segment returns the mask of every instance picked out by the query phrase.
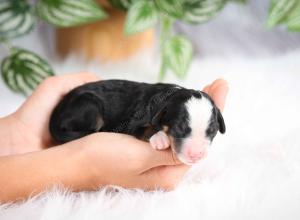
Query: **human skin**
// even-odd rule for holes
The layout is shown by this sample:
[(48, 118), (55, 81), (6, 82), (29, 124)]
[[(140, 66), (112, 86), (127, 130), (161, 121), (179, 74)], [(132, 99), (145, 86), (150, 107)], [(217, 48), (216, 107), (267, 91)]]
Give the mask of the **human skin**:
[[(50, 114), (61, 98), (72, 89), (85, 83), (100, 80), (96, 75), (87, 73), (51, 77), (45, 80), (15, 113), (0, 119), (0, 202), (16, 201), (38, 193), (58, 184), (73, 191), (94, 190), (102, 186), (111, 185), (117, 185), (127, 188), (141, 188), (147, 190), (159, 188), (171, 191), (190, 167), (179, 162), (171, 150), (158, 151), (151, 148), (149, 144), (127, 135), (112, 133), (98, 133), (89, 135), (83, 138), (54, 147), (48, 128)], [(202, 89), (212, 97), (218, 107), (223, 110), (228, 89), (226, 81), (219, 79)]]

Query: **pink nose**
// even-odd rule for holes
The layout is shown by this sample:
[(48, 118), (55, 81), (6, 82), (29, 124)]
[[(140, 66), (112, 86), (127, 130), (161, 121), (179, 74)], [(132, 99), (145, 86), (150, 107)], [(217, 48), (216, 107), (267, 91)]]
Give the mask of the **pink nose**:
[(184, 153), (185, 157), (194, 162), (197, 161), (202, 158), (206, 155), (206, 149), (202, 148), (194, 147), (188, 147), (185, 151)]
[(208, 142), (194, 139), (190, 138), (192, 139), (187, 140), (185, 144), (184, 143), (183, 153), (184, 157), (190, 162), (195, 162), (206, 156), (206, 149), (209, 144)]

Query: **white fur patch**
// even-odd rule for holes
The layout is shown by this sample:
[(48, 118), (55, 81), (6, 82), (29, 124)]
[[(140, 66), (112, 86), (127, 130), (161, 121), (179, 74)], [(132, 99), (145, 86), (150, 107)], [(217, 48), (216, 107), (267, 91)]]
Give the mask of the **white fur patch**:
[(192, 130), (191, 138), (192, 137), (197, 137), (202, 139), (206, 139), (206, 137), (205, 132), (209, 124), (209, 121), (211, 117), (212, 113), (212, 109), (213, 107), (211, 103), (206, 97), (202, 96), (202, 98), (200, 99), (193, 97), (186, 103), (186, 107), (189, 114), (190, 120), (190, 126)]

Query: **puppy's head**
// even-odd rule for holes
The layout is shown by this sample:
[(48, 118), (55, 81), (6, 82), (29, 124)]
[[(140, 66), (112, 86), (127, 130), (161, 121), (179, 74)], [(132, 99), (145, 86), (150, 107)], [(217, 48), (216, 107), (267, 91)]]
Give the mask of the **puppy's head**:
[(223, 134), (226, 130), (224, 121), (220, 111), (209, 96), (203, 92), (192, 90), (183, 90), (177, 92), (168, 102), (168, 103), (164, 109), (164, 117), (162, 117), (162, 124), (167, 124), (168, 128), (167, 132), (172, 140), (172, 148), (183, 163), (190, 164), (195, 163), (205, 156), (207, 147), (211, 144), (218, 131)]
[(183, 162), (188, 164), (192, 164), (196, 162), (205, 156), (207, 148), (212, 142), (218, 131), (223, 134), (226, 130), (224, 120), (220, 111), (214, 103), (212, 99), (205, 93), (201, 91), (200, 95), (193, 94), (184, 104), (188, 115), (187, 122), (190, 130), (183, 139), (176, 141), (176, 137), (174, 137), (174, 147), (179, 159)]

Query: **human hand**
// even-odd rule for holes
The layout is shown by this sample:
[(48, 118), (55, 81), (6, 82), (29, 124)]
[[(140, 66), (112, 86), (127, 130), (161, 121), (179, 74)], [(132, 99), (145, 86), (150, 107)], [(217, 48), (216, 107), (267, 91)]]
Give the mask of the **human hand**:
[[(59, 147), (73, 149), (79, 151), (81, 156), (75, 158), (81, 158), (75, 164), (79, 165), (75, 171), (74, 179), (80, 180), (84, 180), (81, 185), (84, 189), (95, 189), (101, 186), (112, 185), (116, 185), (128, 188), (140, 188), (149, 190), (157, 188), (168, 189), (172, 189), (179, 181), (188, 168), (187, 166), (181, 164), (170, 149), (163, 151), (154, 150), (148, 143), (137, 139), (128, 135), (102, 132), (100, 133), (95, 133), (60, 146)], [(74, 188), (81, 188), (77, 186)]]
[[(122, 134), (104, 133), (98, 133), (66, 144), (69, 146), (76, 145), (80, 145), (81, 151), (84, 156), (82, 161), (88, 161), (90, 166), (82, 166), (81, 168), (86, 167), (86, 171), (82, 173), (90, 177), (94, 181), (89, 181), (95, 186), (106, 184), (113, 184), (128, 187), (138, 187), (151, 189), (157, 187), (161, 187), (167, 189), (173, 188), (190, 167), (179, 163), (170, 150), (164, 151), (156, 151), (151, 148), (149, 144), (128, 136)], [(86, 74), (71, 75), (59, 76), (50, 78), (41, 84), (38, 88), (20, 108), (17, 112), (6, 118), (8, 122), (9, 126), (13, 128), (11, 133), (20, 137), (13, 139), (16, 147), (14, 153), (22, 153), (40, 150), (52, 146), (51, 139), (48, 129), (48, 123), (52, 110), (61, 98), (65, 94), (75, 87), (87, 82), (98, 80), (95, 75)], [(211, 84), (205, 87), (204, 91), (208, 93), (214, 100), (219, 108), (223, 109), (228, 88), (227, 83), (223, 80), (217, 80)], [(102, 168), (110, 168), (105, 170)]]
[(229, 87), (227, 82), (225, 80), (221, 79), (218, 79), (213, 82), (213, 83), (208, 85), (204, 87), (203, 91), (207, 93), (214, 101), (217, 107), (222, 111), (224, 110), (226, 98), (229, 91)]
[[(96, 133), (69, 143), (70, 147), (80, 146), (84, 159), (80, 167), (84, 168), (79, 175), (87, 173), (90, 185), (89, 188), (93, 188), (105, 185), (117, 185), (129, 188), (137, 188), (150, 189), (161, 188), (169, 190), (175, 187), (189, 168), (189, 166), (182, 164), (177, 159), (170, 148), (164, 151), (159, 151), (155, 150), (147, 143), (130, 136), (122, 134), (106, 133)], [(205, 87), (204, 91), (212, 97), (219, 108), (223, 110), (226, 96), (228, 92), (228, 86), (226, 81), (219, 79)]]
[(100, 80), (95, 74), (85, 73), (80, 73), (78, 74), (66, 74), (68, 75), (50, 77), (43, 81), (33, 93), (22, 105), (17, 111), (1, 120), (6, 125), (7, 133), (10, 137), (10, 144), (10, 149), (5, 151), (11, 154), (16, 154), (30, 152), (45, 149), (53, 145), (48, 127), (50, 116), (54, 108), (62, 97), (72, 89), (85, 83)]

